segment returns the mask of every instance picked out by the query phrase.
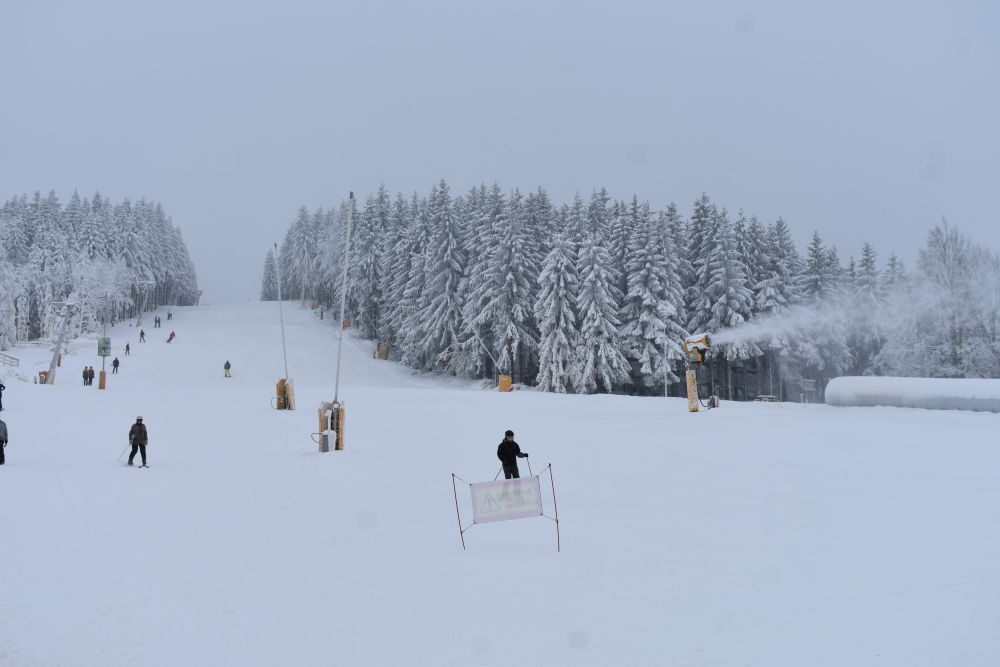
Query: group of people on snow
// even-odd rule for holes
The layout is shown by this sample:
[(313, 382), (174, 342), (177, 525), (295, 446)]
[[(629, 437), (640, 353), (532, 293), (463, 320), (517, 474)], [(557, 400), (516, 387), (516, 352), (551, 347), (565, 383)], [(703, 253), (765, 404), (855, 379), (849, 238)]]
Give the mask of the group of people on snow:
[[(501, 463), (505, 479), (516, 479), (520, 477), (517, 458), (528, 458), (528, 452), (522, 452), (514, 437), (513, 430), (507, 430), (497, 449), (497, 456)], [(140, 455), (143, 467), (148, 467), (147, 460), (148, 431), (140, 414), (129, 430), (128, 438), (131, 449), (127, 464), (133, 467), (136, 454)], [(0, 464), (4, 464), (5, 460), (3, 449), (7, 446), (8, 434), (6, 423), (0, 420)], [(93, 367), (88, 366), (83, 369), (83, 379), (85, 387), (92, 385), (95, 374)], [(223, 367), (224, 377), (231, 378), (231, 362), (226, 360)], [(112, 362), (112, 373), (117, 373), (121, 361), (116, 356)], [(2, 410), (2, 392), (7, 388), (0, 382), (0, 410)], [(176, 338), (175, 332), (171, 331), (167, 340), (168, 344)], [(139, 342), (145, 342), (145, 331), (140, 329)], [(158, 315), (154, 319), (154, 327), (159, 327), (160, 319)], [(130, 345), (126, 342), (125, 351), (126, 356), (130, 351)], [(172, 319), (172, 313), (168, 312), (167, 320)]]
[[(158, 315), (154, 317), (154, 328), (160, 328), (162, 323), (161, 317)], [(172, 312), (168, 310), (167, 320), (172, 320)]]

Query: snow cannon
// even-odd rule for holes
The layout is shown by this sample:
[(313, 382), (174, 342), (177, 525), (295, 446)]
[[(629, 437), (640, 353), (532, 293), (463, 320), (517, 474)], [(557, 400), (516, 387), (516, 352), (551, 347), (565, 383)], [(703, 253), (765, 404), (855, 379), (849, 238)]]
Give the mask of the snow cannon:
[(687, 337), (683, 342), (683, 346), (687, 359), (689, 367), (686, 373), (686, 381), (689, 412), (698, 412), (700, 401), (698, 394), (696, 367), (704, 362), (705, 355), (711, 346), (709, 334), (701, 333)]
[(686, 338), (683, 343), (684, 350), (689, 364), (700, 364), (704, 362), (705, 355), (711, 346), (710, 338), (708, 333), (699, 333)]

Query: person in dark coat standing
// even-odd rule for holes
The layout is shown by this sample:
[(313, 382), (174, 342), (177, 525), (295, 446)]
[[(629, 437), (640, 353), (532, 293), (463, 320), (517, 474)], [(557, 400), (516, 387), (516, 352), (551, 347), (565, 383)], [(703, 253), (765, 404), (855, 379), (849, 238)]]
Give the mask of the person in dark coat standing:
[(142, 466), (147, 467), (146, 446), (148, 442), (148, 434), (140, 414), (136, 419), (129, 432), (129, 441), (131, 445), (131, 451), (127, 465), (132, 466), (137, 450), (141, 453)]
[(3, 408), (2, 405), (2, 396), (3, 392), (6, 388), (2, 383), (1, 381), (0, 383), (0, 410), (1, 412)]
[(130, 344), (128, 343), (126, 343), (126, 345), (124, 349), (126, 357), (127, 356), (130, 354)]
[(85, 366), (82, 374), (84, 387), (88, 385), (89, 373), (89, 367)]
[(231, 377), (230, 371), (231, 367), (231, 363), (227, 360), (224, 365), (224, 377)]
[(119, 360), (116, 356), (113, 361), (112, 364), (113, 370), (113, 374), (117, 374), (119, 366)]
[(0, 422), (0, 465), (3, 465), (5, 463), (5, 459), (4, 448), (6, 447), (8, 439), (8, 433), (6, 425), (1, 419)]
[(140, 330), (140, 336), (139, 341), (140, 343), (144, 343), (145, 341), (145, 334), (144, 330)]
[(513, 439), (514, 433), (510, 430), (506, 430), (504, 439), (499, 445), (497, 451), (497, 455), (503, 466), (503, 471), (506, 479), (519, 478), (519, 472), (517, 462), (517, 458), (528, 458), (528, 454), (520, 450), (519, 446)]

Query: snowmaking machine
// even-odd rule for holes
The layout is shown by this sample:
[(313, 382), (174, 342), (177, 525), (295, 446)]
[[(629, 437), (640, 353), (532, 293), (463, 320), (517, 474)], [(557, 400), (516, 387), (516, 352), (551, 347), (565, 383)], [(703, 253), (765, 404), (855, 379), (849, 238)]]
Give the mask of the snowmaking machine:
[[(696, 369), (704, 363), (707, 354), (711, 347), (711, 341), (708, 333), (699, 333), (688, 337), (682, 342), (688, 365), (686, 376), (688, 406), (689, 412), (698, 412), (700, 401), (698, 390), (697, 374)], [(710, 396), (706, 408), (718, 407), (718, 397)]]

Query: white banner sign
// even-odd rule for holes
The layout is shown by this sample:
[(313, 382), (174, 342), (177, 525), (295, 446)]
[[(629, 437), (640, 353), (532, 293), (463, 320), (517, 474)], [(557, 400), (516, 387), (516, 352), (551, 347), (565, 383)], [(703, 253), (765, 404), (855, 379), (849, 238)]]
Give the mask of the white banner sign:
[(475, 523), (482, 523), (523, 518), (542, 515), (542, 508), (539, 478), (534, 476), (529, 478), (470, 484)]

